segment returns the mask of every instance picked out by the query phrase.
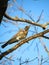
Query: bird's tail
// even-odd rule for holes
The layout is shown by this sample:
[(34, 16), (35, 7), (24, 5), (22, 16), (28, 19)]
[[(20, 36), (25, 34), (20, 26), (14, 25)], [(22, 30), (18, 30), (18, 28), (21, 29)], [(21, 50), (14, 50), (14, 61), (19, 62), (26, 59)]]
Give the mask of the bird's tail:
[(8, 44), (6, 44), (6, 43), (1, 46), (3, 48), (7, 46)]
[(14, 38), (11, 39), (1, 46), (3, 48), (4, 48), (8, 45), (12, 44), (16, 42), (17, 42), (19, 41)]

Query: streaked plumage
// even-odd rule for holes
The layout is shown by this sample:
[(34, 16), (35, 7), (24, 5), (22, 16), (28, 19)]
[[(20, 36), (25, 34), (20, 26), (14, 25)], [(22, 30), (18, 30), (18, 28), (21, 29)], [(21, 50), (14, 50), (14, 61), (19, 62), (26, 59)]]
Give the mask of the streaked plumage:
[(23, 39), (27, 36), (28, 32), (30, 26), (26, 26), (24, 29), (18, 30), (20, 31), (16, 34), (8, 41), (4, 44), (3, 43), (2, 48), (6, 47), (8, 44), (11, 44), (19, 41)]

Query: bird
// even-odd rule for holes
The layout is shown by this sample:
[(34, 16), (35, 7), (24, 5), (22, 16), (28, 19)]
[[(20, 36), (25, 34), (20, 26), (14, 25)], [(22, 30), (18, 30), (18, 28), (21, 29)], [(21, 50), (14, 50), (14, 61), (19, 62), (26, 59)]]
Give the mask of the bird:
[(0, 0), (0, 24), (1, 24), (3, 17), (7, 9), (8, 3), (9, 0)]
[(29, 26), (25, 26), (25, 28), (24, 29), (20, 29), (13, 37), (0, 47), (4, 48), (8, 45), (19, 41), (25, 38), (26, 38), (26, 37), (28, 33), (28, 31), (30, 27), (30, 24)]

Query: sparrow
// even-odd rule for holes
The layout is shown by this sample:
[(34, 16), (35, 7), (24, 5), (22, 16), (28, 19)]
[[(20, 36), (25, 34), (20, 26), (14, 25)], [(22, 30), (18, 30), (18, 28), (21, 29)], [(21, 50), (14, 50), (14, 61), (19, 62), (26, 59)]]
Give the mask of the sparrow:
[(26, 37), (28, 33), (28, 29), (29, 31), (30, 26), (25, 26), (25, 28), (23, 29), (21, 29), (18, 31), (19, 32), (15, 34), (11, 39), (1, 46), (3, 48), (10, 44), (17, 42), (25, 38), (26, 38)]

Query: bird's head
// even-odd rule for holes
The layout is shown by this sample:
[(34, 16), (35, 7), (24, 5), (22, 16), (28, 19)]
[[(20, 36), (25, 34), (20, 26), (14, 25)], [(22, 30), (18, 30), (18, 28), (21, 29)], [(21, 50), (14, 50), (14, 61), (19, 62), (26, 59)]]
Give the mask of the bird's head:
[(28, 27), (27, 25), (24, 29), (27, 31), (30, 27), (30, 24)]

